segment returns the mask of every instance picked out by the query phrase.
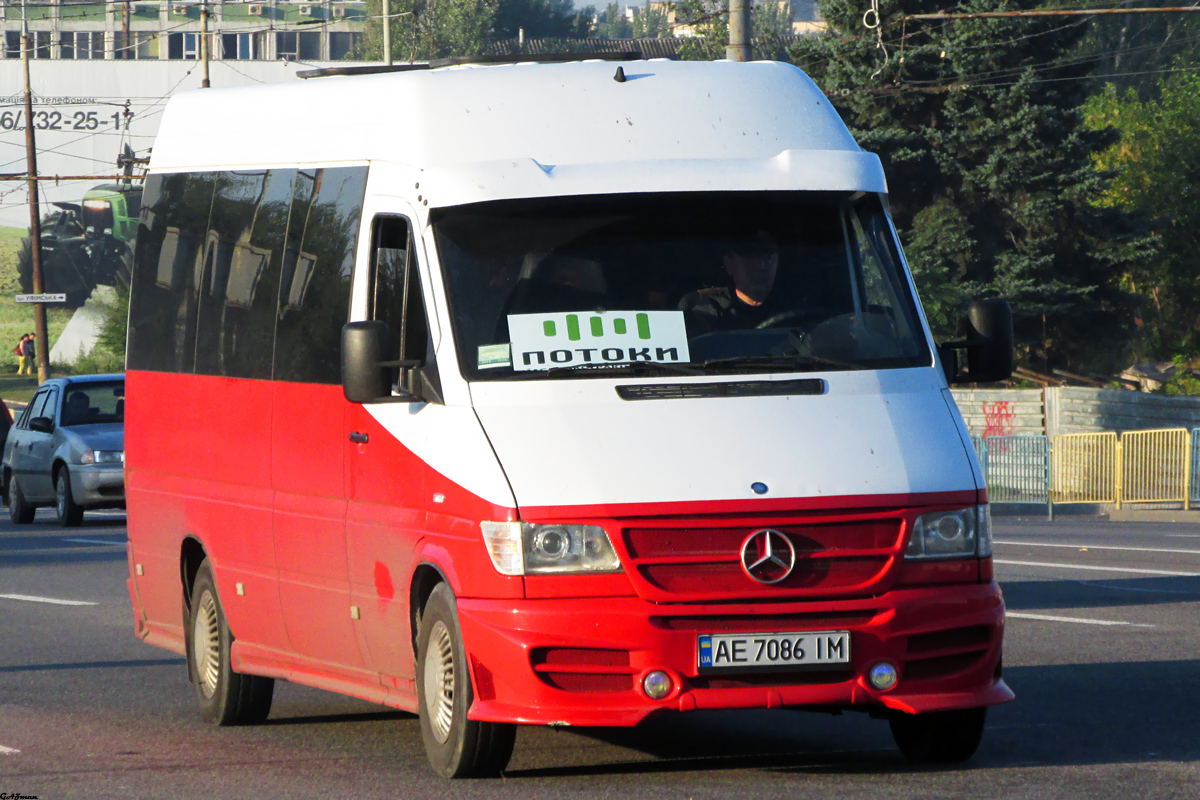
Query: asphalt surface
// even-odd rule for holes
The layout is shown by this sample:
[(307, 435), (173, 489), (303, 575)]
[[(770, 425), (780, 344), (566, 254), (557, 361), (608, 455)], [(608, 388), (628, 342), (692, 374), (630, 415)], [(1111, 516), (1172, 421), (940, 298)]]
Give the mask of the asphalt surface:
[[(1200, 614), (1200, 525), (1117, 523), (1071, 517), (1053, 523), (996, 518), (996, 566), (1010, 612), (1005, 644), (1005, 676), (1019, 699), (992, 711), (979, 754), (963, 767), (933, 770), (909, 768), (894, 748), (886, 724), (858, 713), (835, 717), (786, 711), (705, 713), (673, 716), (633, 730), (521, 728), (506, 778), (448, 783), (435, 776), (425, 762), (417, 721), (410, 715), (297, 685), (278, 683), (270, 721), (262, 726), (219, 729), (199, 722), (182, 658), (135, 639), (125, 582), (124, 519), (119, 513), (88, 513), (81, 529), (61, 530), (45, 508), (30, 527), (0, 522), (0, 797), (75, 798), (389, 798), (402, 797), (565, 798), (987, 797), (1200, 798)], [(66, 605), (2, 596), (15, 595), (95, 604)]]

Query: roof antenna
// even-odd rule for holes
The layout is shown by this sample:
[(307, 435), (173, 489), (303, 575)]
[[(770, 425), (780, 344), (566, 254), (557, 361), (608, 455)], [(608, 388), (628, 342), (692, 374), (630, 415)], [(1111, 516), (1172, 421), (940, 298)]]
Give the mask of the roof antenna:
[(622, 66), (618, 66), (616, 72), (614, 76), (614, 80), (619, 83), (623, 83), (626, 82), (626, 77)]

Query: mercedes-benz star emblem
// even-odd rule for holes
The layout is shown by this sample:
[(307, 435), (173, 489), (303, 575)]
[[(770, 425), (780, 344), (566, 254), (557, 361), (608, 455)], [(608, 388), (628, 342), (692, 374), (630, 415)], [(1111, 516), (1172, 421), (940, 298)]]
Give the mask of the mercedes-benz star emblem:
[(782, 581), (790, 575), (795, 565), (796, 557), (795, 549), (788, 537), (778, 530), (768, 529), (760, 529), (750, 534), (744, 541), (741, 548), (741, 564), (746, 574), (755, 581), (765, 584), (774, 584)]

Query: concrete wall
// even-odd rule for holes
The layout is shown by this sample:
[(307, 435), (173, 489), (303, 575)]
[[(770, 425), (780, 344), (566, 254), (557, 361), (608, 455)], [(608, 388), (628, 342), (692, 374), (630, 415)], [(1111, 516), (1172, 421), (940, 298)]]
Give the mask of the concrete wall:
[(953, 389), (952, 393), (971, 433), (976, 436), (1003, 435), (1039, 435), (1045, 432), (1042, 390), (1021, 390)]
[(1183, 427), (1187, 428), (1200, 427), (1200, 397), (1179, 397), (1156, 395), (1132, 391), (1065, 387), (1045, 388), (1045, 400), (1047, 431), (1049, 435), (1103, 431), (1117, 431)]
[(972, 434), (977, 436), (1000, 435), (1026, 435), (1138, 430), (1181, 427), (1188, 428), (1200, 427), (1200, 397), (1171, 397), (1131, 391), (1068, 387), (1056, 387), (1043, 390), (999, 390), (953, 389), (952, 393)]

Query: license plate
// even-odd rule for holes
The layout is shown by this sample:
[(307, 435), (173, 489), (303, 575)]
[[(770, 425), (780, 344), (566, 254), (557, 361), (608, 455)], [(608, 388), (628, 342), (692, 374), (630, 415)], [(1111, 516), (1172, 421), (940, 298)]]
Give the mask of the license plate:
[(809, 632), (796, 632), (731, 634), (710, 634), (698, 636), (698, 667), (701, 672), (722, 671), (765, 671), (850, 663), (850, 631), (829, 631)]

